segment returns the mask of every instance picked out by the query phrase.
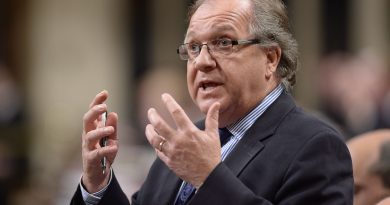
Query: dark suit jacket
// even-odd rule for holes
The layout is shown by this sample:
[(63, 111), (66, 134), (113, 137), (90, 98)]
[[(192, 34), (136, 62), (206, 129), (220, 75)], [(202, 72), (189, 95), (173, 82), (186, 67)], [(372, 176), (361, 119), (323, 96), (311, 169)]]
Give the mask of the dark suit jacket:
[[(215, 168), (188, 204), (193, 205), (268, 205), (272, 204), (287, 205), (353, 205), (353, 181), (351, 160), (348, 150), (339, 133), (329, 126), (307, 114), (297, 107), (289, 94), (283, 93), (255, 123), (247, 132), (228, 157)], [(131, 200), (133, 205), (172, 205), (179, 189), (181, 181), (173, 172), (169, 170), (161, 160), (155, 160), (146, 179), (140, 190), (133, 195)], [(111, 204), (120, 205), (129, 203), (120, 188), (118, 182), (114, 179), (107, 190), (100, 204)], [(70, 204), (82, 204), (80, 190), (77, 190)]]

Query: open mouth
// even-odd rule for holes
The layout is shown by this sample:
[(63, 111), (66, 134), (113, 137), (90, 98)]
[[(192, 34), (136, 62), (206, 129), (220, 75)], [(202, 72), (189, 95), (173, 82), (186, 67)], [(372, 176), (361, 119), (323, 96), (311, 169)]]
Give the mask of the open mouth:
[(223, 84), (219, 83), (213, 82), (208, 82), (204, 81), (206, 82), (201, 82), (199, 85), (199, 89), (201, 89), (203, 91), (208, 91), (213, 89)]

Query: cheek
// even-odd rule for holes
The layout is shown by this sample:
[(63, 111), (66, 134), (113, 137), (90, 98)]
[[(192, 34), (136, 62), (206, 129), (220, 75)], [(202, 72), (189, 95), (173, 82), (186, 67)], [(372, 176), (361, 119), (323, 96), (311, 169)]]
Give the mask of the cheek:
[(248, 66), (246, 67), (241, 67), (242, 71), (241, 71), (233, 76), (232, 75), (232, 80), (234, 84), (240, 92), (251, 93), (251, 96), (255, 94), (263, 89), (264, 89), (265, 83), (265, 78), (264, 73), (262, 68), (258, 66)]
[(195, 78), (196, 74), (193, 68), (192, 70), (188, 65), (187, 68), (187, 88), (190, 95), (193, 100), (195, 96)]

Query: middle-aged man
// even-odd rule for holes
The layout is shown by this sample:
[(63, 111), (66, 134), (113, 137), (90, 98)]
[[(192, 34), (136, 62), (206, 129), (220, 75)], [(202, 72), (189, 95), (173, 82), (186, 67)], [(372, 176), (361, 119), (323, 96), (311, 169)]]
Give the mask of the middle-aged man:
[[(177, 205), (181, 204), (202, 205), (242, 205), (256, 204), (269, 205), (273, 204), (286, 205), (352, 205), (353, 187), (352, 165), (348, 149), (338, 133), (334, 129), (309, 115), (296, 106), (287, 89), (294, 84), (297, 61), (297, 44), (290, 32), (285, 6), (278, 0), (199, 0), (190, 10), (189, 25), (183, 44), (179, 46), (178, 53), (181, 59), (187, 61), (187, 79), (189, 94), (201, 111), (206, 114), (206, 119), (196, 125), (191, 122), (184, 111), (169, 94), (162, 94), (162, 100), (176, 123), (176, 127), (170, 127), (155, 109), (151, 108), (148, 112), (149, 125), (145, 129), (147, 139), (155, 149), (158, 157), (153, 164), (143, 185), (131, 198), (132, 205)], [(104, 102), (108, 95), (106, 91), (96, 96), (84, 118), (84, 131), (82, 137), (83, 177), (70, 204), (113, 204), (117, 205), (130, 203), (122, 191), (110, 167), (116, 155), (118, 148), (116, 130), (118, 116), (114, 113), (109, 113), (106, 127), (101, 128), (99, 116), (108, 109)], [(107, 169), (103, 174), (99, 162), (103, 157), (107, 157)], [(105, 136), (109, 136), (108, 146), (101, 148), (98, 141)]]
[(355, 186), (354, 201), (354, 205), (374, 205), (386, 197), (390, 197), (390, 129), (383, 129), (365, 133), (355, 137), (348, 141), (347, 145), (351, 153), (352, 158)]

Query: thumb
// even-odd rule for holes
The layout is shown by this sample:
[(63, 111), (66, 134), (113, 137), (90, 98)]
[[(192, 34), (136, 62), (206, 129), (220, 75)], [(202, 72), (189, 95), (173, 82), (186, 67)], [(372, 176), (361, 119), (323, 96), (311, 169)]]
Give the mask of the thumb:
[(206, 119), (205, 122), (205, 130), (206, 132), (211, 134), (212, 133), (218, 136), (219, 112), (220, 107), (220, 103), (216, 102), (217, 103), (212, 104), (207, 113)]

